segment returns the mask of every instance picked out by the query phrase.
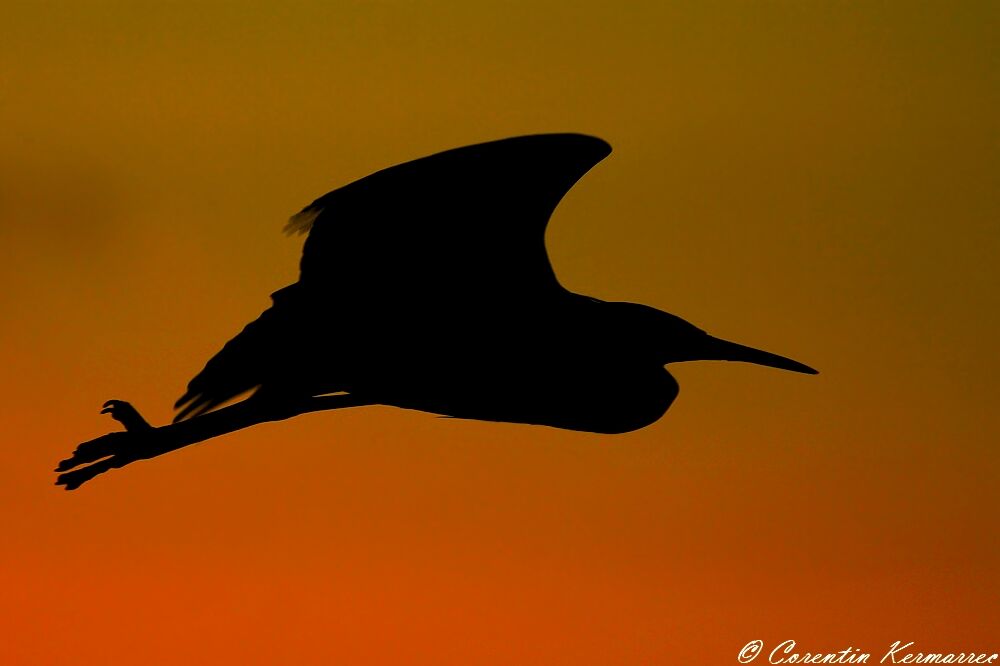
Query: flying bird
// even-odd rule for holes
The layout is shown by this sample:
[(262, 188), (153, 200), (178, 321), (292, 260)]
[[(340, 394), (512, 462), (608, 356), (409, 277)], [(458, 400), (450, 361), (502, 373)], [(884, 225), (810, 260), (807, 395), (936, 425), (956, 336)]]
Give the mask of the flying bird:
[(604, 301), (569, 291), (560, 284), (547, 257), (544, 237), (548, 219), (567, 191), (612, 150), (604, 140), (579, 134), (542, 134), (517, 137), (453, 149), (385, 169), (321, 196), (289, 220), (286, 232), (306, 234), (298, 281), (272, 294), (272, 305), (224, 346), (191, 381), (177, 403), (174, 423), (154, 428), (127, 401), (109, 400), (102, 409), (126, 428), (84, 443), (57, 467), (57, 484), (73, 490), (102, 472), (248, 426), (320, 410), (385, 404), (459, 418), (540, 425), (599, 433), (623, 433), (651, 425), (666, 412), (679, 392), (666, 364), (695, 360), (741, 361), (813, 375), (817, 371), (794, 360), (715, 337), (676, 316), (641, 304)]

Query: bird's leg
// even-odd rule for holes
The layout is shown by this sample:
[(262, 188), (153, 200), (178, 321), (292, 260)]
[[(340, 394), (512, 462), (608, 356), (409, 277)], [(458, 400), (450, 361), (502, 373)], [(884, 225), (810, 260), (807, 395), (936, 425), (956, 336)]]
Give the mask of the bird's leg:
[(126, 431), (107, 434), (79, 445), (70, 457), (60, 462), (55, 471), (62, 472), (55, 482), (71, 491), (100, 474), (138, 460), (149, 459), (207, 439), (265, 422), (282, 420), (307, 412), (372, 404), (347, 393), (278, 401), (252, 397), (236, 404), (183, 421), (158, 427), (151, 427), (134, 407), (127, 402), (116, 400), (107, 401), (101, 413), (107, 413), (125, 426)]

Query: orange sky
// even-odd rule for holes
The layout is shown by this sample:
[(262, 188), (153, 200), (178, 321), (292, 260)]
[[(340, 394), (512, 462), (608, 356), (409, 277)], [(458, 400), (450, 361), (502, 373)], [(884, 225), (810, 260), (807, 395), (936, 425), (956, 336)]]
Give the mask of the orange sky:
[[(999, 652), (998, 520), (1000, 204), (998, 9), (996, 3), (412, 3), (12, 3), (0, 27), (0, 412), (5, 480), (0, 486), (0, 664), (368, 664), (491, 665), (728, 664), (748, 641), (795, 639), (803, 652), (864, 648), (878, 659), (896, 639), (929, 651)], [(102, 477), (74, 494), (55, 489), (50, 469), (78, 443), (114, 428), (98, 411), (105, 398), (127, 398), (158, 424), (203, 362), (268, 304), (267, 294), (295, 279), (301, 239), (281, 236), (283, 220), (321, 193), (388, 165), (462, 144), (541, 131), (585, 131), (610, 141), (615, 152), (577, 185), (554, 215), (546, 242), (563, 285), (602, 298), (642, 302), (676, 313), (713, 333), (791, 356), (822, 370), (816, 378), (737, 364), (705, 363), (675, 367), (682, 394), (664, 420), (636, 433), (611, 437), (523, 426), (456, 421), (383, 408), (311, 415), (240, 432)]]

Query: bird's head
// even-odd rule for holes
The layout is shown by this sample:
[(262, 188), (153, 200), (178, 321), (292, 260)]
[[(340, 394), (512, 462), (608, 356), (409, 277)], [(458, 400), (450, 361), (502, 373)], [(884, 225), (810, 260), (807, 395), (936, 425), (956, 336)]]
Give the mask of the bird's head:
[(712, 336), (681, 318), (648, 306), (630, 303), (611, 303), (616, 312), (616, 321), (625, 322), (626, 335), (623, 344), (631, 344), (634, 352), (646, 355), (653, 354), (659, 364), (699, 360), (720, 360), (745, 362), (808, 374), (819, 374), (813, 368), (788, 358)]

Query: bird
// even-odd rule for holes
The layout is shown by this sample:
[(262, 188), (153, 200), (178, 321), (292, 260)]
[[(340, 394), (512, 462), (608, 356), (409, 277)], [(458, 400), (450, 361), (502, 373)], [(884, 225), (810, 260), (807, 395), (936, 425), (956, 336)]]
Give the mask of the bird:
[(608, 142), (576, 132), (519, 136), (455, 148), (383, 169), (321, 196), (289, 219), (285, 233), (305, 235), (298, 281), (271, 294), (272, 305), (221, 348), (192, 380), (176, 403), (174, 422), (154, 429), (126, 400), (109, 400), (102, 409), (126, 428), (83, 443), (56, 468), (57, 484), (73, 490), (103, 472), (258, 423), (281, 420), (307, 412), (370, 405), (386, 405), (463, 419), (524, 424), (615, 435), (646, 427), (664, 416), (680, 390), (666, 365), (697, 360), (739, 361), (812, 375), (817, 370), (786, 357), (715, 337), (677, 316), (646, 305), (603, 300), (569, 291), (558, 281), (545, 248), (545, 227), (560, 201), (578, 180), (612, 152)]

